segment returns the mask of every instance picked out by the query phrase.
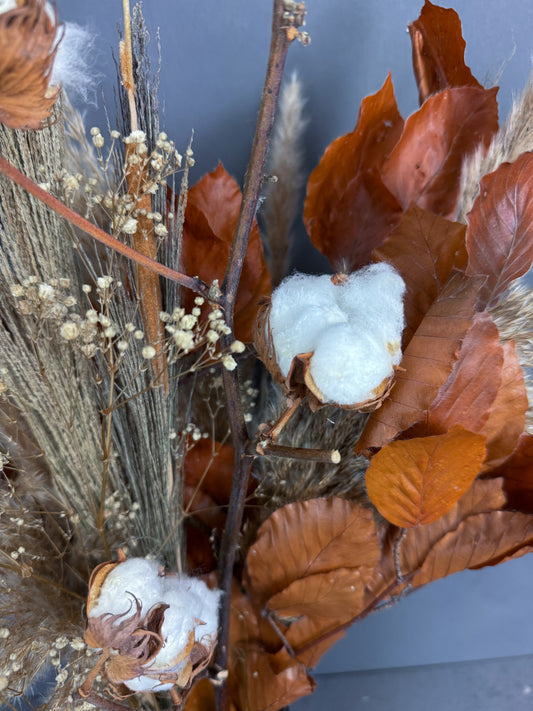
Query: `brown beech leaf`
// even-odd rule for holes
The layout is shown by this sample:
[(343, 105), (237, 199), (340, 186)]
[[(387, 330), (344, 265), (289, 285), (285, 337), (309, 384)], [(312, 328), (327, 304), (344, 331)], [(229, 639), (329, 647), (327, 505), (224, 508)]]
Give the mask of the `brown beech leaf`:
[(413, 204), (402, 216), (399, 223), (374, 252), (372, 256), (375, 261), (384, 261), (394, 266), (402, 276), (406, 284), (405, 311), (406, 326), (403, 336), (404, 344), (407, 344), (429, 308), (449, 278), (454, 267), (456, 254), (464, 244), (466, 226), (451, 222)]
[[(181, 258), (181, 268), (186, 274), (199, 277), (209, 284), (216, 278), (222, 284), (228, 261), (242, 199), (241, 191), (235, 181), (220, 164), (215, 170), (205, 176), (189, 190), (184, 222)], [(271, 293), (270, 279), (263, 252), (258, 226), (254, 221), (245, 258), (235, 306), (235, 334), (238, 339), (248, 342), (252, 340), (252, 327), (260, 300)], [(187, 289), (184, 293), (184, 305), (187, 310), (192, 309), (195, 294)]]
[(465, 42), (462, 36), (461, 22), (458, 15), (454, 10), (437, 6), (426, 0), (418, 19), (409, 25), (409, 30), (412, 44), (413, 66), (419, 92), (420, 105), (431, 95), (449, 87), (460, 86), (472, 86), (481, 87), (464, 61)]
[(463, 340), (458, 358), (448, 379), (431, 405), (425, 418), (407, 431), (410, 436), (424, 436), (445, 433), (454, 425), (459, 424), (473, 432), (485, 434), (484, 428), (501, 385), (504, 354), (497, 328), (488, 312), (483, 312), (475, 315), (473, 324)]
[(412, 578), (412, 587), (417, 587), (468, 568), (476, 569), (489, 565), (494, 565), (524, 555), (533, 549), (533, 516), (507, 511), (494, 511), (470, 516), (455, 529), (444, 536), (431, 548), (421, 567)]
[(274, 613), (278, 620), (289, 626), (285, 636), (298, 659), (307, 666), (314, 666), (335, 640), (342, 636), (345, 627), (362, 612), (364, 605), (365, 584), (372, 576), (373, 568), (338, 568), (328, 573), (321, 573), (296, 580), (281, 592), (272, 597), (267, 604), (268, 610)]
[(487, 454), (484, 471), (498, 466), (513, 452), (524, 429), (526, 413), (528, 408), (528, 398), (524, 378), (524, 373), (516, 355), (514, 343), (510, 342), (503, 345), (503, 366), (500, 386), (486, 422), (481, 432), (487, 437)]
[(451, 531), (455, 531), (461, 522), (470, 516), (500, 510), (505, 503), (505, 497), (502, 487), (503, 479), (486, 480), (476, 479), (472, 485), (447, 514), (430, 524), (409, 529), (406, 534), (400, 548), (400, 566), (403, 574), (407, 575), (417, 570), (422, 564), (432, 547), (440, 540)]
[(263, 602), (290, 585), (293, 581), (315, 574), (329, 572), (340, 567), (372, 567), (379, 561), (380, 548), (372, 512), (357, 504), (338, 498), (319, 498), (287, 505), (273, 513), (260, 527), (256, 541), (249, 550), (246, 561), (252, 590)]
[(493, 306), (511, 281), (527, 272), (533, 259), (533, 152), (523, 153), (514, 163), (503, 163), (492, 173), (484, 177), (480, 183), (480, 191), (471, 211), (467, 216), (468, 227), (466, 237), (466, 244), (469, 260), (466, 274), (475, 275), (486, 275), (487, 279), (482, 291), (482, 305)]
[(378, 411), (373, 412), (356, 446), (356, 453), (370, 453), (370, 448), (381, 447), (423, 417), (451, 372), (463, 339), (471, 326), (481, 280), (471, 279), (456, 271), (426, 314), (406, 349), (400, 365), (403, 370), (397, 373), (396, 380), (389, 397)]
[(503, 477), (504, 489), (507, 499), (507, 508), (513, 509), (529, 514), (533, 514), (533, 435), (523, 433), (512, 455), (503, 462), (500, 467), (490, 474)]
[(187, 697), (184, 709), (184, 711), (216, 711), (216, 704), (213, 684), (210, 679), (204, 678), (196, 682)]
[(309, 179), (304, 209), (304, 222), (312, 242), (329, 260), (335, 272), (352, 271), (368, 262), (372, 251), (379, 244), (394, 225), (401, 214), (401, 207), (382, 182), (379, 171), (401, 134), (403, 122), (397, 108), (390, 74), (381, 89), (375, 94), (367, 97), (362, 101), (356, 126), (352, 132), (336, 139), (328, 147)]
[(453, 215), (459, 191), (459, 180), (464, 157), (479, 145), (487, 147), (498, 128), (498, 112), (495, 89), (487, 90), (475, 87), (458, 87), (448, 89), (428, 98), (419, 110), (406, 120), (402, 135), (385, 164), (382, 172), (384, 183), (399, 201), (405, 211), (413, 201), (418, 206), (446, 217)]
[(241, 648), (239, 656), (234, 659), (229, 678), (229, 688), (231, 696), (240, 711), (277, 711), (300, 698), (313, 692), (315, 685), (312, 679), (308, 676), (305, 666), (289, 656), (285, 649), (280, 650), (277, 654), (268, 654), (259, 645), (249, 645)]
[(384, 447), (373, 457), (367, 470), (365, 479), (368, 495), (381, 514), (389, 521), (400, 527), (409, 528), (430, 523), (447, 513), (470, 486), (478, 474), (485, 456), (485, 438), (456, 425), (445, 434), (392, 442)]

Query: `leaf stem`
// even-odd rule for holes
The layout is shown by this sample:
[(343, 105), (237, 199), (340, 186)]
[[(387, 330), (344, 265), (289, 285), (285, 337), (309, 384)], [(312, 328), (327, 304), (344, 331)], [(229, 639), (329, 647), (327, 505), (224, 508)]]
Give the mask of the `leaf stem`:
[(146, 268), (199, 294), (211, 302), (216, 301), (213, 297), (209, 286), (197, 277), (190, 277), (174, 270), (138, 252), (99, 228), (78, 214), (59, 200), (47, 192), (12, 165), (0, 155), (0, 172), (4, 174), (74, 226), (108, 247)]

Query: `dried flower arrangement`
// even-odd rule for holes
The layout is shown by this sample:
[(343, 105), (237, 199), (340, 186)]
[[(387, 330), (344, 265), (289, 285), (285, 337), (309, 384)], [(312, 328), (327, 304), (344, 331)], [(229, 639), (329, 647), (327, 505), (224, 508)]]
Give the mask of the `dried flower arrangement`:
[[(465, 64), (461, 25), (455, 12), (426, 2), (410, 31), (421, 108), (404, 121), (397, 110), (391, 79), (363, 101), (354, 131), (333, 141), (309, 178), (303, 216), (311, 241), (329, 260), (335, 276), (287, 276), (287, 256), (301, 183), (299, 133), (303, 124), (300, 84), (294, 79), (280, 92), (285, 56), (294, 40), (306, 42), (304, 2), (274, 0), (271, 49), (258, 125), (243, 192), (221, 165), (188, 188), (194, 156), (191, 144), (180, 153), (159, 126), (158, 104), (146, 52), (143, 13), (124, 0), (125, 32), (120, 47), (121, 109), (116, 130), (88, 132), (53, 72), (63, 28), (44, 0), (6, 0), (0, 7), (0, 296), (0, 453), (0, 573), (0, 701), (12, 710), (40, 679), (49, 681), (40, 709), (275, 711), (314, 689), (309, 671), (350, 625), (435, 579), (469, 568), (495, 565), (531, 551), (533, 545), (532, 292), (523, 279), (533, 260), (531, 83), (499, 129), (496, 90), (482, 87)], [(263, 181), (269, 145), (269, 172), (277, 180)], [(265, 197), (257, 225), (256, 215), (260, 193)]]

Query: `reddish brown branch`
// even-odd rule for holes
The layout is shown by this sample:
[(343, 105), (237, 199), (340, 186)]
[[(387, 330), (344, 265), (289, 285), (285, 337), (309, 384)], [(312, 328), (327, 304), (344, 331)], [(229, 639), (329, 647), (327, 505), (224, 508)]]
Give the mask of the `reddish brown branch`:
[(91, 704), (97, 708), (103, 709), (105, 711), (123, 711), (131, 707), (128, 707), (101, 696), (93, 692), (89, 692), (86, 696), (78, 693), (74, 694), (74, 698)]
[[(225, 311), (226, 320), (232, 331), (225, 339), (225, 346), (229, 346), (234, 337), (233, 332), (234, 311), (238, 285), (243, 266), (250, 233), (255, 216), (263, 178), (268, 146), (274, 120), (284, 66), (288, 48), (297, 34), (287, 32), (283, 0), (274, 0), (273, 8), (272, 34), (269, 58), (256, 131), (253, 143), (250, 161), (244, 184), (242, 202), (227, 269), (223, 283), (221, 303)], [(240, 399), (237, 371), (225, 371), (223, 378), (235, 456), (235, 467), (226, 525), (222, 537), (219, 564), (219, 586), (224, 593), (221, 605), (219, 638), (215, 658), (215, 666), (220, 670), (227, 669), (230, 613), (230, 600), (233, 570), (249, 475), (254, 457), (246, 453), (249, 440)], [(229, 706), (226, 684), (217, 689), (217, 706), (220, 711), (225, 711)]]
[(197, 277), (191, 277), (175, 271), (140, 253), (110, 235), (79, 215), (59, 200), (41, 188), (37, 184), (14, 167), (4, 158), (0, 155), (0, 171), (70, 223), (106, 246), (142, 266), (203, 296), (211, 301), (215, 301), (210, 295), (210, 287)]

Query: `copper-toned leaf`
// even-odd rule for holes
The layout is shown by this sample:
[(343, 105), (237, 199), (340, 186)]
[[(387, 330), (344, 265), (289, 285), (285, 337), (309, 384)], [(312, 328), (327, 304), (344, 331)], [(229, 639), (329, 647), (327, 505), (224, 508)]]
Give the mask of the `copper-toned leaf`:
[(444, 433), (458, 423), (473, 432), (485, 433), (484, 428), (501, 385), (504, 356), (497, 328), (488, 312), (483, 312), (475, 315), (473, 324), (462, 343), (458, 358), (448, 379), (430, 408), (425, 419), (409, 430), (410, 435), (417, 436)]
[[(184, 222), (181, 258), (181, 269), (190, 276), (198, 276), (209, 284), (216, 278), (221, 285), (225, 274), (242, 199), (241, 192), (235, 180), (219, 165), (215, 170), (205, 176), (189, 190)], [(254, 222), (245, 258), (235, 306), (235, 333), (237, 338), (243, 341), (252, 341), (252, 327), (260, 300), (270, 295), (271, 290), (269, 273), (264, 258), (257, 222)], [(184, 295), (184, 305), (190, 311), (195, 296), (194, 292), (186, 291)]]
[(372, 413), (356, 447), (357, 454), (373, 448), (382, 446), (423, 417), (451, 372), (463, 339), (471, 325), (481, 280), (472, 280), (460, 273), (455, 273), (428, 311), (406, 349), (401, 364), (404, 371), (398, 371), (396, 382), (389, 397), (380, 409)]
[(367, 263), (374, 248), (379, 245), (401, 215), (401, 207), (382, 182), (379, 171), (400, 136), (403, 122), (397, 108), (390, 74), (380, 91), (362, 101), (357, 123), (353, 131), (333, 141), (326, 150), (319, 164), (310, 176), (304, 210), (304, 222), (312, 242), (329, 260), (335, 271), (351, 271)]
[(499, 296), (511, 281), (527, 272), (533, 260), (533, 152), (523, 153), (514, 163), (503, 163), (497, 170), (483, 178), (480, 184), (480, 192), (467, 218), (468, 224), (466, 243), (469, 259), (467, 274), (486, 275), (487, 279), (482, 291), (483, 303), (490, 306), (496, 303)]
[(355, 503), (338, 498), (325, 499), (315, 499), (287, 505), (273, 513), (259, 529), (257, 540), (249, 550), (247, 557), (247, 568), (253, 590), (264, 602), (294, 581), (309, 575), (328, 572), (341, 567), (372, 567), (379, 561), (380, 548), (372, 513)]
[(295, 581), (268, 601), (267, 608), (276, 615), (277, 619), (290, 625), (284, 635), (299, 660), (309, 666), (314, 666), (331, 645), (343, 632), (343, 628), (362, 612), (366, 581), (370, 579), (374, 568), (344, 568), (340, 567), (330, 572), (308, 576)]
[(256, 645), (241, 648), (239, 656), (234, 659), (233, 665), (230, 669), (229, 688), (231, 696), (240, 711), (277, 711), (300, 698), (311, 693), (316, 685), (308, 675), (304, 666), (295, 659), (291, 659), (284, 648), (275, 655), (266, 653), (262, 648)]
[(383, 168), (383, 181), (405, 210), (413, 202), (425, 209), (447, 217), (453, 214), (459, 191), (459, 180), (464, 157), (479, 145), (488, 146), (498, 127), (498, 113), (495, 89), (487, 90), (474, 87), (459, 87), (448, 89), (428, 98), (420, 109), (406, 120), (402, 135)]
[(393, 442), (382, 448), (371, 460), (365, 479), (368, 495), (381, 514), (389, 521), (398, 526), (407, 528), (430, 523), (447, 513), (470, 486), (480, 470), (485, 454), (485, 438), (456, 425), (445, 434)]
[(0, 121), (11, 128), (39, 128), (43, 119), (49, 117), (58, 95), (59, 87), (49, 87), (52, 66), (57, 48), (57, 15), (50, 16), (46, 7), (46, 0), (25, 0), (16, 7), (0, 14)]
[(413, 577), (412, 582), (413, 588), (468, 568), (479, 568), (489, 565), (495, 565), (515, 557), (519, 557), (531, 551), (533, 546), (533, 516), (506, 511), (496, 511), (470, 516), (453, 531), (447, 534), (436, 543), (429, 552), (420, 569)]
[(404, 345), (408, 343), (423, 317), (451, 275), (457, 253), (464, 244), (466, 226), (451, 222), (434, 214), (413, 205), (403, 215), (399, 223), (381, 245), (373, 253), (373, 260), (388, 262), (397, 269), (406, 283), (405, 310), (406, 327), (403, 336)]
[(515, 450), (509, 458), (496, 470), (490, 474), (503, 477), (508, 508), (531, 514), (533, 513), (533, 435), (524, 433), (521, 437)]
[(487, 456), (485, 464), (485, 470), (499, 466), (514, 450), (524, 429), (526, 413), (528, 408), (528, 399), (524, 379), (524, 374), (516, 355), (514, 344), (511, 342), (503, 345), (503, 364), (501, 382), (499, 389), (490, 411), (489, 416), (482, 430), (487, 439)]
[(211, 680), (207, 678), (203, 678), (196, 682), (187, 697), (184, 709), (184, 711), (216, 711), (216, 706), (214, 688)]
[(219, 525), (221, 508), (229, 503), (234, 466), (234, 451), (232, 445), (222, 444), (207, 438), (194, 443), (186, 453), (184, 460), (185, 483), (184, 500), (185, 511), (197, 513), (204, 522), (213, 527)]
[(505, 496), (502, 489), (502, 479), (483, 480), (477, 479), (447, 514), (430, 524), (409, 529), (401, 545), (399, 558), (402, 574), (407, 575), (417, 570), (422, 564), (431, 548), (440, 540), (451, 531), (455, 531), (461, 522), (474, 515), (496, 511), (505, 504)]
[(462, 36), (461, 23), (458, 15), (454, 10), (437, 6), (426, 0), (418, 19), (409, 25), (409, 30), (412, 44), (413, 66), (419, 91), (419, 98), (421, 104), (431, 95), (449, 87), (458, 86), (472, 86), (481, 87), (464, 61), (465, 42)]

